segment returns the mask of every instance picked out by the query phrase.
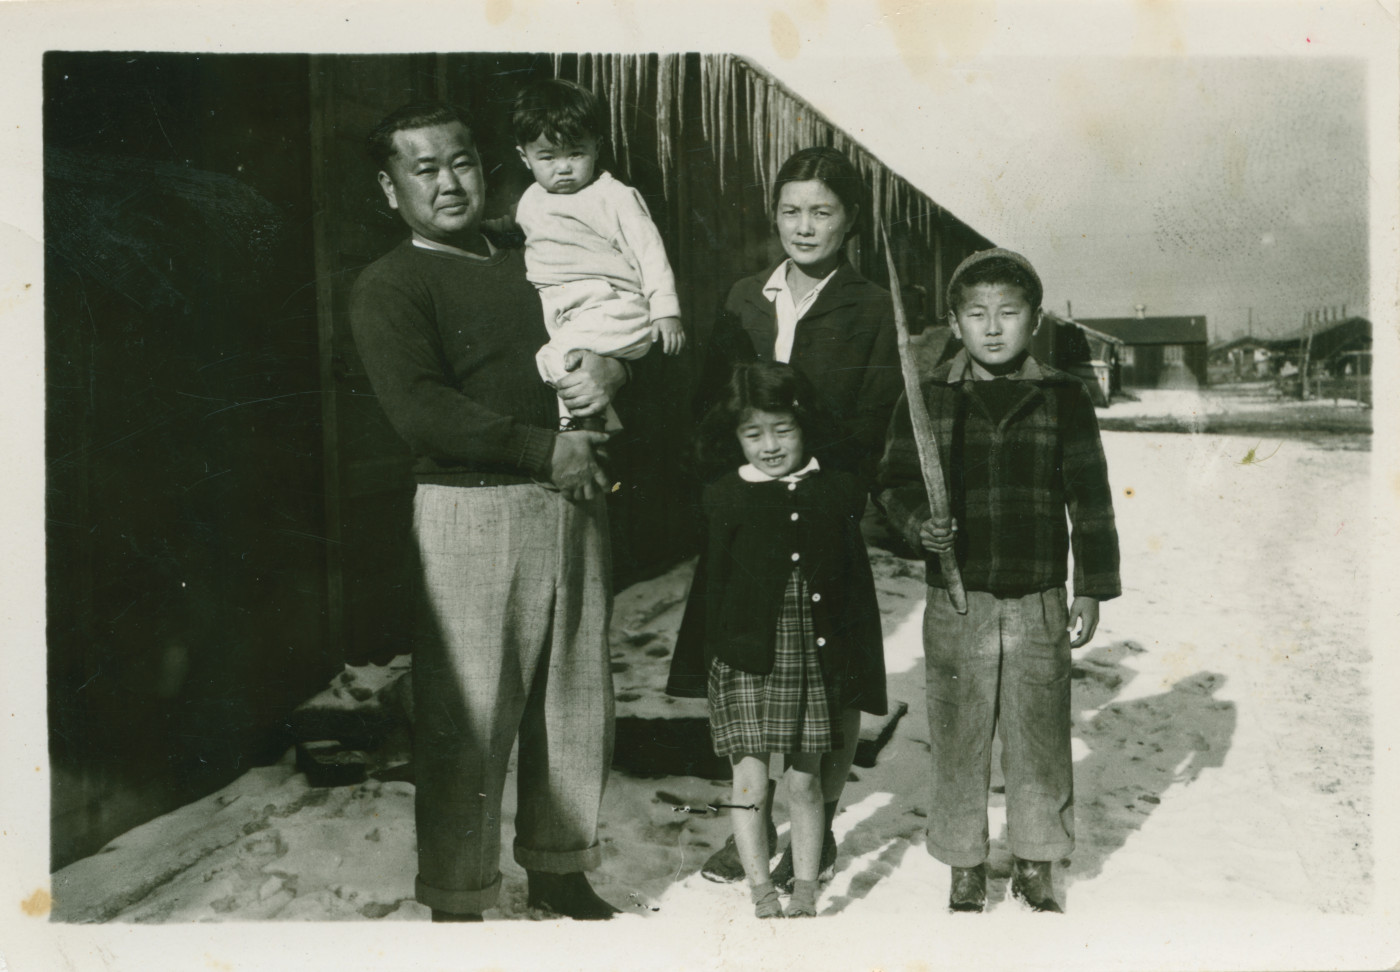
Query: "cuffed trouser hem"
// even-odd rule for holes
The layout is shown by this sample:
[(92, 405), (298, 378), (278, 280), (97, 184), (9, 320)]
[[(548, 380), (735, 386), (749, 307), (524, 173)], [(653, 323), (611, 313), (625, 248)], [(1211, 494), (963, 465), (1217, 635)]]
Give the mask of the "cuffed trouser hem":
[(953, 867), (968, 868), (975, 867), (983, 863), (988, 859), (990, 846), (985, 844), (980, 850), (952, 850), (938, 846), (931, 837), (926, 840), (926, 846), (930, 855), (943, 863)]
[(1070, 855), (1074, 851), (1074, 842), (1066, 842), (1042, 844), (1019, 844), (1013, 839), (1010, 843), (1012, 852), (1015, 857), (1029, 861), (1057, 861)]
[(499, 898), (501, 883), (501, 876), (498, 872), (493, 883), (481, 889), (463, 890), (451, 890), (434, 887), (425, 883), (421, 876), (415, 877), (415, 896), (417, 901), (429, 908), (456, 914), (480, 914), (495, 905)]
[(585, 849), (573, 851), (542, 851), (522, 846), (518, 840), (513, 845), (514, 859), (523, 867), (529, 870), (558, 874), (565, 874), (595, 869), (602, 864), (601, 846), (596, 843)]

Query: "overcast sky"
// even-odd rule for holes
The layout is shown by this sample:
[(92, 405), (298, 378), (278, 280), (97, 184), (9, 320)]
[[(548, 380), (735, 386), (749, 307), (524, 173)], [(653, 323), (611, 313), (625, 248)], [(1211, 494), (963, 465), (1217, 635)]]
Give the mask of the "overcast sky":
[[(927, 194), (995, 242), (1025, 252), (1046, 278), (1046, 307), (1063, 313), (1069, 299), (1076, 317), (1127, 316), (1142, 302), (1150, 315), (1207, 315), (1212, 342), (1244, 334), (1252, 306), (1255, 335), (1297, 332), (1307, 308), (1346, 304), (1348, 313), (1367, 313), (1368, 186), (1364, 75), (1360, 61), (1291, 58), (1078, 58), (993, 59), (928, 71), (925, 84), (911, 84), (906, 64), (855, 58), (815, 73), (802, 64), (766, 64)], [(900, 101), (879, 97), (881, 92), (900, 91)]]

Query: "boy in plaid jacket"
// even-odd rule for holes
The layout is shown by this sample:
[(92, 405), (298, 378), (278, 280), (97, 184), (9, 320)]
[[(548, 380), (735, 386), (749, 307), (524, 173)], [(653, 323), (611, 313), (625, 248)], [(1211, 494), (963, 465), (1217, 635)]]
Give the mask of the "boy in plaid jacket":
[[(1001, 729), (1009, 843), (1014, 856), (1012, 895), (1035, 911), (1059, 912), (1050, 865), (1074, 849), (1070, 697), (1070, 650), (1088, 643), (1097, 627), (1099, 602), (1120, 594), (1118, 546), (1105, 460), (1091, 398), (1079, 379), (1046, 366), (1028, 352), (1039, 321), (1043, 285), (1027, 259), (1004, 249), (976, 252), (956, 268), (948, 288), (951, 325), (964, 347), (921, 382), (948, 483), (953, 523), (941, 527), (931, 519), (906, 399), (896, 407), (880, 469), (881, 506), (895, 528), (926, 553), (926, 577), (929, 588), (924, 631), (934, 802), (928, 829), (928, 851), (952, 868), (950, 910), (983, 911), (989, 843), (987, 804), (993, 734)], [(953, 549), (967, 590), (968, 612), (960, 616), (951, 605), (936, 554)], [(1066, 599), (1067, 555), (1072, 544), (1074, 556), (1074, 601)]]

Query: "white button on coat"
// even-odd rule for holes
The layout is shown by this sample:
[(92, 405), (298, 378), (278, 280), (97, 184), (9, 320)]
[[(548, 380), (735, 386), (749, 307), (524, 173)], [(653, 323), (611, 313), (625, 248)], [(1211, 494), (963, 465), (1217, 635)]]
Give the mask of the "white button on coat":
[(811, 595), (811, 599), (814, 603), (816, 602), (820, 602), (822, 598), (820, 593), (814, 593)]
[(793, 512), (790, 517), (792, 521), (797, 521), (799, 518), (799, 513)]
[(794, 552), (791, 556), (792, 561), (796, 562), (800, 560), (800, 553)]
[(817, 646), (820, 647), (825, 646), (827, 640), (823, 637), (819, 637), (816, 642)]

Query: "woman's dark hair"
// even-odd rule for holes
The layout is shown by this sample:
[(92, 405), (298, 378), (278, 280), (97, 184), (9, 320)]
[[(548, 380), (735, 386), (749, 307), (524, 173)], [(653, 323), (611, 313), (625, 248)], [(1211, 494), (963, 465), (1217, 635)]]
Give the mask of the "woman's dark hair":
[(604, 143), (607, 126), (600, 99), (591, 91), (576, 83), (562, 79), (544, 79), (529, 83), (516, 95), (511, 114), (511, 123), (516, 145), (522, 147), (543, 136), (556, 143), (577, 142), (589, 137)]
[(813, 147), (797, 151), (782, 164), (773, 185), (770, 212), (776, 213), (783, 187), (789, 183), (819, 180), (836, 195), (848, 213), (857, 217), (848, 236), (856, 231), (858, 222), (867, 210), (863, 204), (866, 188), (854, 166), (845, 154), (833, 148)]
[(803, 434), (804, 448), (809, 455), (820, 453), (835, 440), (836, 422), (817, 398), (814, 387), (802, 375), (786, 364), (775, 362), (756, 362), (736, 365), (721, 397), (702, 420), (696, 445), (697, 470), (705, 480), (738, 467), (746, 461), (735, 432), (747, 414), (756, 411), (792, 414)]
[(473, 129), (473, 122), (466, 110), (458, 106), (439, 102), (423, 102), (404, 105), (392, 112), (379, 122), (367, 137), (366, 146), (369, 156), (379, 170), (385, 170), (396, 149), (392, 137), (398, 132), (459, 122), (471, 133)]

